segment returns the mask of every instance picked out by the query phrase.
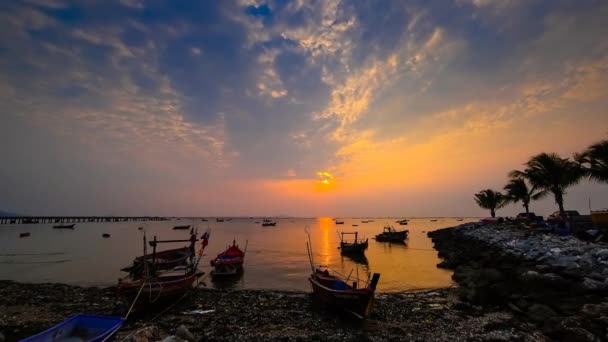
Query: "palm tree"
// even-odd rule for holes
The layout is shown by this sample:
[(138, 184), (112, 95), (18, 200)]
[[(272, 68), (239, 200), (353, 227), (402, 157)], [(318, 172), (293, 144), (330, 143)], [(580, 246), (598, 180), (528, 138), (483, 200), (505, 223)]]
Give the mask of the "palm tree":
[(505, 196), (501, 193), (490, 189), (486, 189), (481, 191), (475, 195), (475, 200), (480, 207), (485, 209), (489, 209), (493, 219), (495, 216), (495, 210), (503, 207), (507, 204)]
[(590, 146), (581, 154), (575, 154), (574, 158), (583, 166), (585, 172), (585, 176), (591, 180), (608, 183), (608, 140), (603, 140)]
[(578, 183), (584, 175), (581, 165), (567, 158), (562, 158), (558, 155), (554, 153), (542, 153), (532, 157), (525, 165), (528, 167), (523, 171), (512, 171), (511, 176), (527, 179), (532, 186), (542, 192), (550, 192), (554, 197), (555, 201), (558, 205), (560, 213), (565, 214), (563, 203), (567, 188)]
[(529, 187), (524, 178), (516, 176), (521, 171), (511, 171), (511, 178), (508, 184), (503, 188), (506, 192), (506, 201), (514, 203), (521, 201), (526, 213), (529, 214), (529, 205), (532, 200), (537, 200), (545, 196), (547, 192), (540, 191), (536, 191), (536, 186)]

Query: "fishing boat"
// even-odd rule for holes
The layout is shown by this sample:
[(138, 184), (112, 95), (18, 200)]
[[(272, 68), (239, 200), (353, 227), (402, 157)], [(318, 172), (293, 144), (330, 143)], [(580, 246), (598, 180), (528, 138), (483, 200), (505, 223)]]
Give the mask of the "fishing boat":
[(430, 222), (437, 222), (437, 219), (431, 219)]
[(376, 235), (376, 240), (382, 242), (402, 242), (408, 237), (409, 231), (407, 230), (400, 231), (396, 231), (392, 226), (389, 225), (384, 227), (383, 232), (380, 234)]
[(269, 219), (264, 219), (262, 222), (262, 226), (276, 226), (276, 222)]
[(399, 220), (395, 222), (399, 224), (402, 225), (406, 225), (408, 224), (408, 220), (406, 219), (402, 219), (404, 220)]
[(178, 226), (174, 226), (173, 229), (176, 230), (186, 230), (190, 229), (191, 225), (180, 225)]
[(234, 239), (232, 246), (230, 246), (223, 252), (217, 255), (215, 259), (210, 261), (211, 266), (215, 268), (211, 272), (212, 277), (219, 277), (234, 276), (238, 275), (242, 273), (243, 269), (244, 258), (246, 253), (247, 247), (247, 242), (245, 247), (245, 251), (240, 250), (239, 246), (237, 245)]
[(66, 341), (80, 341), (95, 342), (108, 341), (122, 325), (125, 321), (122, 317), (103, 316), (78, 314), (69, 318), (63, 322), (47, 330), (30, 337), (20, 340), (20, 342), (46, 342), (51, 341), (55, 342)]
[(224, 222), (224, 219), (222, 218), (216, 218), (216, 222)]
[[(342, 253), (357, 253), (362, 254), (367, 249), (368, 245), (368, 239), (362, 240), (358, 240), (358, 232), (343, 232), (339, 234), (340, 238), (340, 248)], [(350, 241), (345, 238), (345, 235), (354, 235), (354, 240)]]
[(75, 225), (76, 224), (71, 224), (63, 225), (65, 224), (61, 224), (57, 225), (53, 225), (53, 228), (56, 229), (74, 229)]
[[(374, 273), (371, 279), (368, 274), (367, 281), (363, 282), (358, 277), (354, 278), (349, 277), (339, 277), (337, 272), (330, 273), (329, 269), (322, 270), (318, 268), (315, 268), (314, 264), (311, 241), (307, 242), (307, 249), (312, 272), (309, 279), (312, 289), (314, 301), (328, 308), (347, 312), (360, 319), (367, 317), (373, 308), (374, 300), (374, 294), (380, 277), (380, 273)], [(352, 283), (348, 283), (352, 278)]]
[[(132, 301), (138, 299), (140, 292), (144, 302), (152, 303), (162, 298), (172, 298), (182, 294), (191, 289), (194, 283), (204, 272), (198, 272), (198, 265), (204, 249), (208, 242), (209, 233), (207, 232), (201, 237), (202, 245), (198, 257), (194, 253), (196, 238), (194, 231), (189, 240), (157, 240), (156, 236), (149, 243), (153, 250), (152, 254), (147, 254), (146, 238), (144, 233), (144, 255), (137, 258), (131, 266), (121, 269), (129, 273), (129, 277), (119, 279), (117, 290), (119, 295)], [(190, 242), (190, 246), (156, 253), (156, 245), (164, 243), (179, 243), (181, 242)]]
[(207, 222), (208, 220), (204, 218), (202, 218), (201, 221), (203, 222)]
[(463, 221), (462, 217), (461, 219), (457, 219), (456, 221)]
[(344, 221), (343, 220), (335, 219), (335, 224), (337, 225), (344, 224)]
[(104, 238), (110, 238), (111, 235), (108, 233), (103, 233), (102, 236)]

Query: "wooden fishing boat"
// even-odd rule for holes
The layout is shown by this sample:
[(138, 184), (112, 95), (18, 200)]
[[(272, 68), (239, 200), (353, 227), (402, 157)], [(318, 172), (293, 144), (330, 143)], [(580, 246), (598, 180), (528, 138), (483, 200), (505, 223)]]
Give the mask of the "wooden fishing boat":
[(173, 229), (176, 230), (186, 230), (190, 229), (191, 225), (180, 225), (178, 226), (174, 226)]
[(406, 225), (408, 224), (408, 220), (406, 219), (402, 219), (404, 220), (399, 220), (395, 222), (398, 223), (401, 225)]
[[(368, 247), (368, 239), (362, 240), (358, 240), (358, 232), (342, 232), (340, 235), (340, 248), (342, 253), (363, 253)], [(354, 235), (354, 240), (350, 241), (345, 239), (345, 235)]]
[(104, 238), (110, 238), (111, 235), (108, 233), (103, 233), (102, 236)]
[(335, 274), (331, 274), (328, 269), (322, 270), (315, 268), (313, 257), (312, 246), (309, 233), (308, 235), (307, 250), (312, 271), (309, 279), (312, 289), (314, 301), (328, 308), (347, 312), (358, 318), (362, 319), (369, 315), (373, 307), (375, 290), (380, 277), (380, 273), (374, 273), (372, 278), (368, 277), (363, 286), (359, 286), (360, 280), (358, 278), (352, 278), (353, 282), (349, 285), (350, 275), (344, 279), (340, 278)]
[(264, 219), (262, 222), (262, 226), (276, 226), (276, 222), (269, 219)]
[(224, 222), (224, 219), (220, 218), (216, 218), (216, 222)]
[[(155, 236), (153, 241), (149, 241), (154, 250), (150, 256), (146, 251), (146, 241), (144, 233), (144, 255), (136, 258), (132, 265), (121, 270), (129, 272), (129, 276), (123, 279), (119, 279), (117, 290), (119, 295), (131, 300), (137, 299), (139, 292), (143, 302), (152, 303), (159, 299), (171, 298), (182, 294), (191, 289), (194, 283), (204, 272), (198, 272), (198, 265), (204, 249), (208, 242), (209, 233), (207, 231), (201, 238), (202, 244), (198, 258), (194, 252), (194, 245), (197, 240), (194, 232), (189, 240), (157, 240)], [(190, 242), (190, 246), (161, 252), (156, 252), (157, 245), (163, 243), (178, 243), (180, 242)]]
[(408, 236), (409, 232), (408, 230), (398, 231), (396, 231), (391, 225), (384, 227), (383, 232), (375, 237), (377, 241), (386, 242), (401, 242), (405, 240)]
[(31, 235), (30, 232), (22, 232), (24, 233), (20, 233), (19, 236), (21, 238), (25, 237), (29, 237)]
[[(148, 265), (148, 267), (158, 271), (169, 270), (181, 265), (187, 264), (189, 260), (195, 257), (195, 246), (196, 236), (192, 234), (190, 240), (181, 240), (185, 242), (189, 241), (191, 245), (184, 247), (166, 250), (146, 255), (145, 257), (145, 261)], [(121, 271), (130, 273), (131, 276), (137, 276), (141, 277), (144, 273), (145, 269), (144, 260), (144, 256), (139, 256), (134, 259), (132, 265), (121, 269)], [(157, 244), (160, 241), (156, 241)]]
[(73, 316), (61, 323), (47, 330), (35, 335), (19, 341), (22, 342), (46, 342), (51, 341), (55, 342), (80, 341), (95, 342), (108, 341), (112, 337), (125, 321), (122, 317), (102, 316), (78, 314)]
[(222, 277), (237, 276), (243, 272), (243, 266), (247, 245), (246, 243), (245, 251), (241, 251), (239, 247), (234, 240), (232, 246), (230, 246), (223, 252), (217, 255), (215, 259), (210, 261), (210, 263), (214, 268), (211, 272), (212, 277)]
[(336, 219), (335, 222), (336, 225), (339, 225), (344, 224), (344, 221), (342, 220)]
[(53, 225), (53, 228), (56, 229), (74, 229), (75, 225), (76, 224), (61, 224), (59, 225)]
[(333, 275), (330, 274), (328, 270), (322, 271), (318, 269), (308, 277), (312, 287), (313, 294), (313, 298), (327, 307), (346, 311), (354, 315), (359, 318), (364, 318), (369, 315), (373, 307), (375, 290), (380, 277), (380, 273), (374, 273), (372, 279), (363, 288), (358, 288), (357, 280), (350, 284)]

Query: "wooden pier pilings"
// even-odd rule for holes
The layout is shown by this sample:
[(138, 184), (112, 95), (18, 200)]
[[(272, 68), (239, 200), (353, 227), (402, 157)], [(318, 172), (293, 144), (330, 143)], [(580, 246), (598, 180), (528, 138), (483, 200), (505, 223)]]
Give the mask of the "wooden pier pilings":
[(154, 216), (127, 216), (123, 217), (111, 216), (17, 216), (11, 217), (5, 216), (7, 217), (0, 217), (0, 224), (33, 224), (56, 223), (70, 223), (93, 222), (125, 222), (148, 221), (164, 221), (170, 218)]

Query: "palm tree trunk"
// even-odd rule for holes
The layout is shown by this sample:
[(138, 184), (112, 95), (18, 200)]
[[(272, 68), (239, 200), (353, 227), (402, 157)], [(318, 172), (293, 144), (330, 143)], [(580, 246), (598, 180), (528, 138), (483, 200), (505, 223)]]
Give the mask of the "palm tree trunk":
[(555, 195), (555, 200), (558, 205), (560, 213), (561, 214), (565, 215), (565, 211), (563, 203), (563, 193), (559, 192), (556, 192)]
[(491, 210), (491, 217), (494, 218), (495, 218), (495, 211), (493, 208), (489, 210)]

